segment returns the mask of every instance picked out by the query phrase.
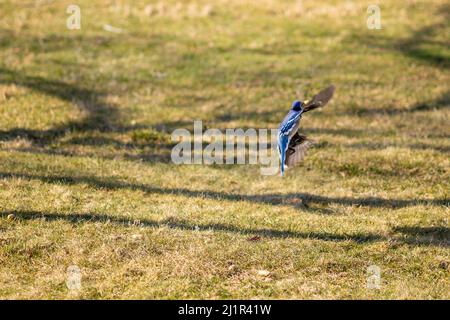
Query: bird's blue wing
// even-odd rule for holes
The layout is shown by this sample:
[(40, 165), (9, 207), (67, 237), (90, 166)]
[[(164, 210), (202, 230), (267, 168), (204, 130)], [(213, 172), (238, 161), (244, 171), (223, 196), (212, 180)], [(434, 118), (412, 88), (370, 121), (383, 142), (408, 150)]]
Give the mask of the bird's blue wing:
[(301, 113), (299, 112), (293, 111), (291, 110), (286, 116), (283, 120), (279, 127), (279, 135), (285, 135), (289, 136), (294, 128), (296, 127), (301, 117)]
[(301, 112), (296, 112), (298, 111), (291, 110), (286, 116), (283, 120), (279, 127), (278, 136), (278, 147), (280, 158), (280, 172), (283, 177), (284, 171), (284, 167), (286, 159), (286, 151), (288, 147), (291, 134), (295, 128), (298, 128), (298, 124), (300, 120), (301, 116)]

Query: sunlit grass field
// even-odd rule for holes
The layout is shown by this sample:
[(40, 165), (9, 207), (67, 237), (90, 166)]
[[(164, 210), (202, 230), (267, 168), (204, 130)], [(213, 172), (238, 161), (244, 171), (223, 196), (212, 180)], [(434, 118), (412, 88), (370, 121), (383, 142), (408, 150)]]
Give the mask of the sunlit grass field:
[[(175, 299), (179, 298), (224, 299), (450, 299), (449, 159), (450, 145), (450, 46), (449, 7), (447, 1), (380, 1), (382, 30), (367, 29), (367, 7), (373, 1), (163, 1), (11, 1), (0, 2), (0, 299), (43, 299)], [(328, 106), (303, 116), (301, 131), (318, 141), (301, 166), (288, 171), (285, 177), (260, 175), (259, 165), (176, 165), (171, 162), (171, 132), (178, 127), (193, 130), (193, 120), (202, 120), (205, 128), (277, 128), (294, 99), (306, 99), (331, 83), (336, 85), (336, 94)], [(69, 4), (77, 4), (81, 10), (81, 30), (69, 30), (66, 25)], [(75, 265), (81, 269), (81, 290), (67, 289), (67, 267)], [(381, 269), (379, 288), (367, 286), (372, 265)]]

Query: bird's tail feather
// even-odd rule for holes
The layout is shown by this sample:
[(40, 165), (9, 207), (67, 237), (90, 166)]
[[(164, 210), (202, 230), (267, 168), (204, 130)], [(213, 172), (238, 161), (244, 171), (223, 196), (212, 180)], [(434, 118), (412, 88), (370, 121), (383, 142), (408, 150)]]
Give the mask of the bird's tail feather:
[(280, 158), (280, 175), (283, 176), (284, 176), (284, 170), (285, 156), (285, 152), (282, 152), (280, 156), (281, 160)]
[(286, 157), (286, 150), (288, 146), (289, 140), (288, 136), (284, 135), (280, 135), (282, 136), (279, 136), (278, 146), (278, 150), (280, 158), (280, 175), (283, 176), (284, 174), (284, 165)]

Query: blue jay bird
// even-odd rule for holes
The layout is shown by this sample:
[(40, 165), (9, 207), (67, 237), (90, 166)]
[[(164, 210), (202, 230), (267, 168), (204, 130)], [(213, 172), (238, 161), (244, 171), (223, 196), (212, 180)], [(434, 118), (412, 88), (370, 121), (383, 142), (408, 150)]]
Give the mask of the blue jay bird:
[(299, 125), (303, 114), (309, 111), (325, 105), (332, 97), (336, 88), (332, 85), (327, 88), (316, 95), (309, 101), (302, 102), (297, 100), (293, 102), (291, 109), (280, 124), (278, 134), (278, 149), (280, 160), (280, 173), (282, 177), (284, 174), (285, 166), (290, 167), (295, 165), (302, 161), (307, 151), (314, 143), (304, 135), (298, 134)]

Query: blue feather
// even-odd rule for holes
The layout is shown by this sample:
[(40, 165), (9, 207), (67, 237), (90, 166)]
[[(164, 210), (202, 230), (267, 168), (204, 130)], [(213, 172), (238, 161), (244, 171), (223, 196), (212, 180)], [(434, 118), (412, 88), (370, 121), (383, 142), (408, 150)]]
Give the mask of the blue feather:
[(283, 120), (280, 125), (278, 130), (278, 148), (280, 159), (280, 172), (282, 177), (284, 173), (285, 154), (288, 147), (291, 135), (293, 129), (296, 128), (301, 118), (302, 113), (303, 109), (302, 108), (303, 104), (299, 101), (293, 101), (292, 108)]
[(280, 172), (282, 177), (284, 173), (284, 167), (286, 150), (287, 150), (289, 142), (289, 136), (287, 135), (283, 135), (283, 134), (278, 136), (278, 149), (280, 157)]

